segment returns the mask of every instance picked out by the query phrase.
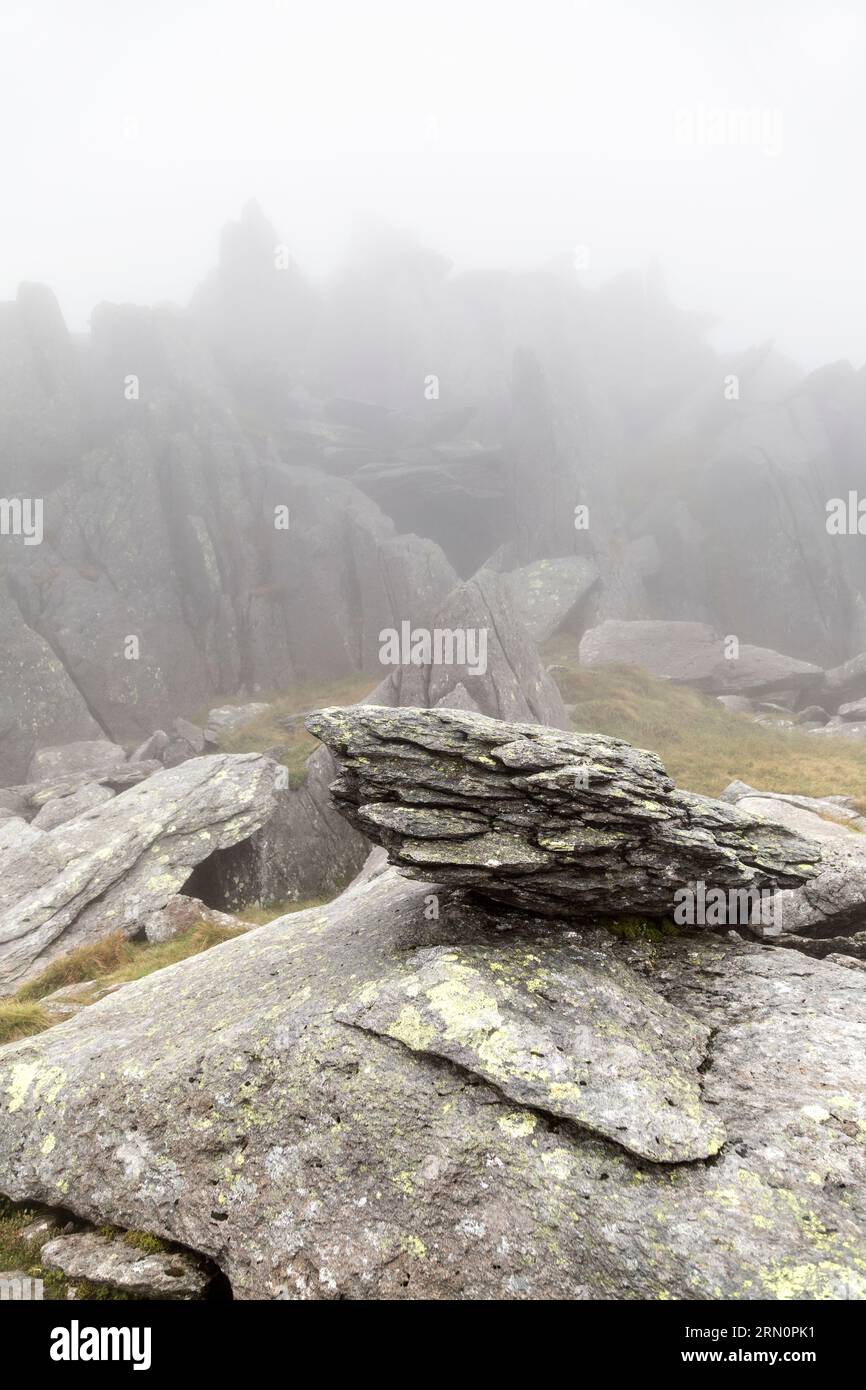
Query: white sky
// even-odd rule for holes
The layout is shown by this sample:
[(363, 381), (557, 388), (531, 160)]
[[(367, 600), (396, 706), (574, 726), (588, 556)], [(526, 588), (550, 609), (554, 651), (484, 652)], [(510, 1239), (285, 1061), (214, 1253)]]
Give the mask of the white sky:
[(866, 125), (866, 7), (791, 0), (573, 0), (152, 0), (0, 0), (0, 299), (10, 298), (22, 278), (51, 283), (73, 328), (82, 329), (99, 300), (184, 301), (215, 258), (218, 231), (256, 196), (305, 269), (318, 276), (336, 263), (354, 225), (370, 216), (410, 227), (459, 266), (530, 266), (578, 245), (589, 247), (589, 282), (657, 257), (680, 304), (720, 314), (716, 343), (737, 348), (773, 335), (779, 347), (807, 367), (842, 357), (866, 363), (866, 297), (863, 172)]

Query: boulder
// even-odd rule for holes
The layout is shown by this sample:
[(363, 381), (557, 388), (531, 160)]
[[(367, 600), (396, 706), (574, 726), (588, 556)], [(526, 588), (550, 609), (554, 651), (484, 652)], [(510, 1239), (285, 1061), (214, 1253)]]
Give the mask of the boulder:
[(585, 666), (621, 664), (640, 668), (658, 676), (714, 694), (754, 695), (790, 688), (801, 692), (817, 687), (824, 676), (820, 667), (765, 648), (740, 643), (737, 657), (726, 656), (726, 641), (704, 623), (645, 620), (639, 621), (608, 620), (586, 632), (580, 643), (579, 660)]
[(108, 772), (127, 760), (123, 748), (107, 740), (85, 740), (57, 746), (40, 748), (32, 759), (28, 769), (29, 782), (62, 781), (85, 775), (93, 775)]
[(130, 754), (130, 762), (155, 760), (161, 762), (163, 754), (169, 743), (169, 735), (163, 730), (156, 730)]
[(174, 722), (174, 729), (178, 739), (184, 741), (190, 748), (197, 757), (206, 751), (206, 741), (204, 729), (188, 720), (178, 716)]
[(543, 559), (505, 574), (503, 579), (517, 618), (522, 622), (534, 642), (542, 643), (554, 633), (589, 591), (598, 578), (598, 569), (591, 557), (567, 556), (555, 559)]
[(165, 1251), (145, 1253), (125, 1241), (122, 1236), (108, 1236), (93, 1232), (80, 1232), (54, 1238), (42, 1247), (40, 1261), (46, 1268), (59, 1271), (71, 1280), (83, 1280), (120, 1291), (136, 1299), (185, 1300), (202, 1298), (211, 1279), (201, 1261), (186, 1253)]
[(826, 670), (821, 689), (821, 696), (831, 708), (836, 708), (841, 702), (849, 702), (866, 698), (866, 652), (861, 652), (841, 665)]
[(388, 870), (367, 875), (332, 904), (285, 918), (139, 982), (46, 1032), (0, 1048), (0, 1189), (15, 1199), (58, 1201), (87, 1221), (133, 1226), (208, 1256), (221, 1267), (238, 1299), (770, 1300), (866, 1298), (866, 1190), (861, 1129), (866, 1119), (866, 977), (793, 951), (704, 934), (650, 943), (624, 941), (599, 930), (578, 936), (525, 913), (516, 923), (435, 883), (409, 883)]
[(73, 739), (93, 740), (99, 738), (103, 731), (92, 716), (80, 692), (48, 642), (25, 622), (8, 592), (0, 592), (0, 780), (9, 784), (25, 780), (30, 761), (37, 746)]
[(866, 697), (858, 700), (841, 704), (838, 709), (837, 716), (842, 719), (848, 721), (861, 721), (866, 720)]
[(149, 942), (154, 943), (166, 941), (202, 925), (240, 931), (251, 927), (253, 923), (245, 922), (237, 917), (209, 907), (199, 899), (185, 894), (175, 894), (160, 908), (149, 914), (144, 923), (144, 935)]
[(820, 872), (821, 845), (728, 804), (676, 790), (656, 755), (615, 739), (502, 722), (469, 711), (393, 709), (366, 705), (321, 711), (309, 717), (307, 727), (331, 749), (341, 772), (331, 791), (351, 824), (388, 849), (391, 860), (410, 876), (431, 876), (524, 910), (583, 921), (630, 912), (665, 918), (674, 912), (674, 890), (700, 880), (722, 890), (795, 888)]
[(96, 782), (87, 782), (67, 795), (59, 795), (46, 802), (37, 813), (30, 824), (41, 831), (48, 831), (77, 817), (114, 798), (114, 793), (111, 789)]
[(76, 947), (117, 931), (133, 936), (179, 891), (202, 860), (249, 837), (273, 812), (275, 764), (258, 754), (198, 758), (177, 769), (163, 770), (94, 809), (45, 833), (24, 824), (3, 844), (8, 827), (0, 826), (0, 995), (12, 993), (56, 958)]

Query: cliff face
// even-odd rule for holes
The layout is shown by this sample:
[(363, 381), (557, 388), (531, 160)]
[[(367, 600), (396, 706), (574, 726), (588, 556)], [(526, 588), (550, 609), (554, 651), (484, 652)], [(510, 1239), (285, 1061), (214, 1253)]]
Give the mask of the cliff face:
[[(458, 581), (492, 558), (501, 573), (558, 555), (582, 556), (595, 580), (571, 619), (578, 629), (608, 618), (691, 618), (823, 666), (838, 664), (866, 647), (863, 550), (858, 537), (827, 536), (825, 501), (857, 487), (864, 468), (857, 448), (866, 415), (864, 376), (840, 365), (800, 381), (765, 349), (724, 360), (707, 347), (699, 321), (673, 308), (655, 277), (628, 278), (591, 295), (558, 269), (532, 275), (454, 275), (444, 260), (398, 239), (360, 253), (327, 289), (311, 288), (259, 210), (253, 206), (224, 234), (218, 266), (184, 310), (101, 305), (86, 343), (71, 340), (50, 290), (23, 285), (16, 303), (0, 307), (0, 445), (4, 496), (42, 499), (45, 535), (38, 546), (12, 534), (0, 538), (2, 600), (4, 688), (0, 751), (4, 781), (19, 781), (34, 745), (101, 732), (130, 741), (216, 697), (351, 673), (377, 662), (378, 632), (405, 619), (426, 624)], [(731, 374), (737, 378), (739, 399), (724, 399)]]

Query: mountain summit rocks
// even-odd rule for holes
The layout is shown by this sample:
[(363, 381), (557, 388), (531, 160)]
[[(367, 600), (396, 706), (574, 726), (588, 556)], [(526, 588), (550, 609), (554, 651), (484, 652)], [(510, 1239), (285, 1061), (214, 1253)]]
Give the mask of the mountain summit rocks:
[(341, 773), (331, 792), (350, 822), (388, 850), (391, 861), (409, 875), (472, 888), (497, 901), (545, 915), (584, 920), (635, 912), (663, 918), (671, 913), (676, 889), (700, 879), (722, 889), (795, 890), (821, 870), (821, 845), (728, 804), (676, 789), (656, 756), (617, 739), (495, 720), (467, 710), (366, 707), (320, 710), (307, 718), (307, 728), (331, 749)]

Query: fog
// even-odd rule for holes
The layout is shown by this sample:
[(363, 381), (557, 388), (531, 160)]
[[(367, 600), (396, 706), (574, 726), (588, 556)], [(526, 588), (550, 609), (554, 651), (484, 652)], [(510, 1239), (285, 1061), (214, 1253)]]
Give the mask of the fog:
[(0, 249), (0, 299), (12, 297), (20, 280), (40, 280), (54, 287), (71, 328), (83, 331), (98, 301), (184, 302), (215, 259), (218, 229), (255, 196), (308, 275), (327, 276), (358, 229), (371, 222), (407, 227), (461, 268), (534, 266), (569, 254), (588, 285), (656, 260), (678, 305), (716, 315), (711, 341), (723, 349), (774, 339), (778, 348), (807, 369), (838, 358), (866, 361), (866, 282), (861, 272), (864, 16), (854, 8), (775, 0), (758, 7), (737, 0), (722, 7), (663, 0), (651, 5), (476, 0), (474, 4), (331, 0), (314, 3), (152, 0), (147, 6), (118, 6), (109, 0), (11, 2), (0, 16), (0, 116), (5, 204)]

